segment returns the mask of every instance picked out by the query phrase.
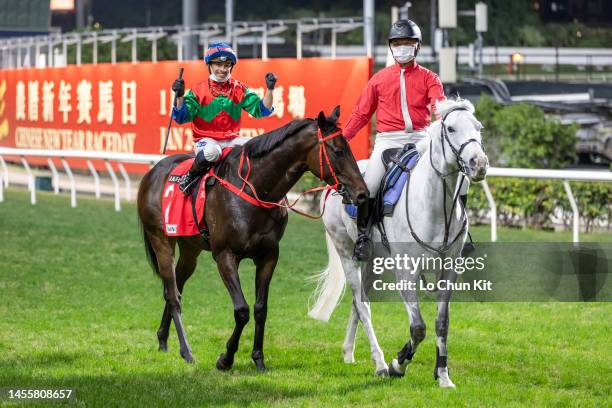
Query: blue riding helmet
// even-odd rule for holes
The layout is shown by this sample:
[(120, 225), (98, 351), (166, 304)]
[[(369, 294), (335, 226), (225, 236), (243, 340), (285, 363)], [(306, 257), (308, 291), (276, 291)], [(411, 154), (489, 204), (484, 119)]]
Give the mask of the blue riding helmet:
[(220, 61), (225, 61), (230, 60), (234, 66), (237, 62), (237, 56), (236, 54), (229, 44), (222, 42), (210, 44), (205, 54), (204, 60), (207, 65), (216, 59)]

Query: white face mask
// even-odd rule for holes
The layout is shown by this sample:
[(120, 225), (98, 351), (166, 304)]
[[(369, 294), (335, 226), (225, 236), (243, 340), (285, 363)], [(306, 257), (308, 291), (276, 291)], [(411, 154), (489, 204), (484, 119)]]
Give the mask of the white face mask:
[(402, 45), (398, 46), (391, 47), (392, 54), (395, 60), (399, 63), (407, 63), (413, 60), (415, 56), (416, 47), (411, 45)]
[(231, 73), (228, 74), (225, 80), (220, 80), (216, 77), (214, 73), (211, 73), (209, 77), (212, 80), (216, 82), (221, 83), (228, 81), (231, 77)]

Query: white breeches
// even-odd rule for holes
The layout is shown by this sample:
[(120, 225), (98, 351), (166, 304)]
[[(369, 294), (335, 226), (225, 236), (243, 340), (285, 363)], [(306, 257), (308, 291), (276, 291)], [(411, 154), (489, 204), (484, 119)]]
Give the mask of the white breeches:
[[(401, 148), (408, 143), (415, 143), (422, 139), (426, 136), (425, 132), (414, 132), (408, 133), (400, 131), (396, 132), (385, 132), (377, 133), (375, 140), (374, 147), (366, 168), (364, 179), (370, 193), (370, 198), (374, 198), (379, 190), (381, 182), (386, 170), (381, 158), (383, 151), (392, 148)], [(470, 183), (467, 177), (460, 175), (460, 179), (465, 178), (460, 188), (460, 195), (467, 195)]]
[(210, 138), (203, 138), (194, 143), (194, 152), (196, 155), (201, 151), (202, 151), (206, 160), (210, 162), (216, 162), (219, 158), (222, 152), (222, 149), (226, 147), (231, 147), (244, 144), (252, 139), (248, 137), (237, 137), (237, 138), (226, 140), (217, 140)]
[(383, 151), (392, 148), (401, 148), (408, 143), (415, 143), (425, 137), (425, 132), (416, 132), (408, 133), (399, 131), (397, 132), (385, 132), (377, 133), (375, 140), (374, 147), (367, 166), (364, 180), (370, 193), (371, 198), (375, 197), (380, 186), (380, 183), (386, 171), (381, 158)]

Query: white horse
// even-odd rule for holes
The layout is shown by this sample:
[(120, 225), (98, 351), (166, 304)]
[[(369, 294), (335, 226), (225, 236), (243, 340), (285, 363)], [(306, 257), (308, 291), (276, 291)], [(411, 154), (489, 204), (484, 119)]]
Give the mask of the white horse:
[[(417, 257), (425, 251), (446, 257), (458, 258), (467, 236), (467, 214), (457, 197), (465, 177), (474, 181), (484, 180), (488, 166), (488, 160), (481, 143), (481, 124), (474, 116), (474, 107), (469, 101), (458, 99), (436, 103), (437, 111), (442, 119), (435, 122), (426, 129), (426, 137), (416, 144), (421, 157), (414, 168), (391, 217), (384, 217), (384, 226), (390, 243), (419, 242)], [(425, 337), (425, 323), (421, 315), (418, 302), (413, 291), (401, 293), (410, 321), (410, 339), (388, 367), (372, 326), (369, 302), (361, 302), (361, 277), (360, 264), (352, 259), (353, 249), (357, 234), (356, 222), (346, 214), (340, 195), (330, 195), (328, 199), (323, 220), (325, 225), (328, 254), (328, 267), (320, 274), (316, 302), (310, 311), (309, 316), (326, 322), (341, 298), (346, 281), (350, 285), (353, 297), (352, 306), (343, 347), (344, 362), (353, 363), (357, 323), (361, 321), (369, 341), (377, 375), (403, 376), (418, 346)], [(442, 387), (455, 387), (448, 374), (447, 359), (447, 344), (450, 291), (437, 291), (438, 311), (436, 322), (437, 354), (434, 376)], [(397, 278), (415, 281), (419, 279), (419, 273), (406, 275), (404, 271), (395, 270)], [(457, 276), (454, 270), (446, 270), (437, 278), (454, 280)], [(373, 242), (381, 242), (381, 234), (373, 227)], [(360, 161), (360, 168), (364, 169), (368, 162)]]

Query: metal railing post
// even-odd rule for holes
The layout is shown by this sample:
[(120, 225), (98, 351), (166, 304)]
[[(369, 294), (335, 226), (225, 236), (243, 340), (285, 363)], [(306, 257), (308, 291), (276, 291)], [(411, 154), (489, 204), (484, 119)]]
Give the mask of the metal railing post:
[(34, 40), (35, 44), (35, 56), (33, 59), (32, 67), (38, 68), (38, 60), (41, 48), (41, 44), (39, 40), (37, 39)]
[(132, 63), (135, 64), (138, 62), (137, 55), (137, 31), (135, 28), (132, 32), (133, 37), (132, 40), (132, 45), (131, 49), (132, 57)]
[(8, 168), (5, 161), (1, 155), (0, 158), (0, 163), (2, 166), (2, 171), (4, 175), (3, 180), (5, 189), (6, 187), (7, 189), (9, 185)]
[(121, 210), (120, 199), (120, 192), (119, 183), (115, 173), (109, 161), (110, 160), (105, 160), (105, 164), (114, 185), (114, 192), (115, 208), (116, 212)]
[(65, 61), (64, 61), (67, 66), (69, 64), (68, 59), (68, 42), (66, 38), (64, 36), (62, 39), (62, 53)]
[(579, 211), (575, 199), (568, 181), (563, 179), (563, 185), (571, 206), (573, 214), (573, 242), (578, 244), (579, 240)]
[(100, 190), (100, 181), (99, 176), (96, 170), (91, 161), (92, 160), (87, 160), (87, 164), (90, 171), (94, 179), (94, 186), (95, 196), (98, 200), (99, 199), (101, 195)]
[(152, 62), (157, 62), (157, 38), (154, 37), (152, 40), (152, 45), (151, 43), (152, 51)]
[(49, 34), (47, 41), (48, 41), (47, 48), (47, 61), (46, 66), (49, 67), (53, 67), (53, 41), (51, 36)]
[(332, 28), (331, 33), (331, 57), (332, 59), (336, 59), (337, 45), (337, 32), (335, 28)]
[(115, 29), (113, 32), (113, 38), (111, 41), (111, 62), (113, 65), (116, 64), (117, 60), (116, 43), (117, 36), (117, 32)]
[(76, 195), (76, 188), (74, 176), (68, 163), (63, 157), (61, 161), (64, 168), (68, 176), (70, 185), (71, 195), (71, 207), (74, 208), (77, 206)]
[(76, 34), (76, 65), (79, 66), (81, 65), (82, 59), (82, 46), (81, 41), (82, 39), (80, 34)]
[(35, 182), (34, 177), (34, 176), (28, 163), (25, 157), (21, 155), (21, 161), (27, 173), (28, 177), (28, 189), (30, 190), (31, 196), (31, 204), (34, 205), (36, 204)]
[(177, 60), (179, 61), (183, 61), (183, 37), (182, 32), (178, 32), (177, 34), (178, 38), (177, 45)]
[(301, 24), (298, 20), (297, 24), (296, 33), (296, 55), (297, 59), (302, 59), (302, 29)]
[(268, 33), (268, 29), (267, 24), (264, 23), (264, 25), (262, 35), (262, 60), (267, 61), (268, 59)]
[(22, 64), (21, 45), (21, 39), (18, 39), (16, 42), (17, 54), (17, 59), (16, 68), (22, 68)]
[(126, 201), (131, 201), (131, 182), (127, 173), (122, 163), (118, 161), (117, 165), (120, 172), (123, 178), (125, 183), (126, 193)]
[(94, 32), (93, 35), (93, 42), (92, 57), (92, 61), (93, 65), (97, 65), (98, 61), (98, 48), (97, 33)]
[(491, 242), (497, 242), (497, 229), (496, 218), (497, 220), (496, 204), (493, 197), (487, 182), (486, 180), (483, 180), (482, 184), (490, 209), (490, 214), (491, 236)]
[(55, 194), (59, 194), (59, 175), (55, 165), (54, 164), (52, 159), (48, 158), (47, 162), (53, 176), (53, 182), (54, 192)]

